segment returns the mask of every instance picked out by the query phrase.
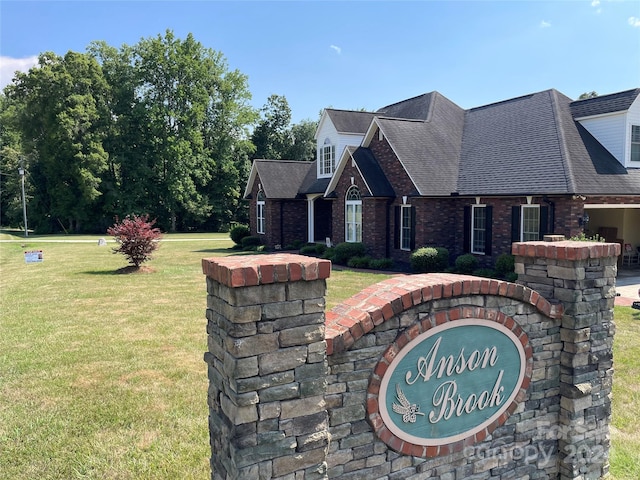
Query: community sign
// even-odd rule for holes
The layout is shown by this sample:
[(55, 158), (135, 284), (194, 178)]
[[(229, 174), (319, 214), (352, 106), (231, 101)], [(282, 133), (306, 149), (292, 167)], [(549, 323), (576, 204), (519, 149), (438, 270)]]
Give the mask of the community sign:
[(403, 441), (422, 446), (441, 446), (465, 440), (488, 428), (492, 431), (497, 426), (496, 422), (503, 423), (509, 415), (503, 415), (514, 401), (525, 378), (527, 360), (523, 344), (514, 332), (501, 323), (483, 319), (464, 319), (449, 322), (433, 327), (417, 336), (398, 352), (381, 379), (379, 398), (380, 416), (391, 433)]

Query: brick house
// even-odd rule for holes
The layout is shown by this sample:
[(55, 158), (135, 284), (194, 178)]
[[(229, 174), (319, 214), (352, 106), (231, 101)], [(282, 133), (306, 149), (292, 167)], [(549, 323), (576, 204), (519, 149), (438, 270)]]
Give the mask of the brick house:
[(262, 235), (268, 247), (286, 246), (296, 240), (311, 242), (364, 242), (372, 256), (391, 258), (402, 264), (408, 261), (411, 250), (424, 245), (448, 247), (453, 257), (467, 252), (476, 255), (482, 265), (489, 266), (516, 241), (538, 240), (547, 232), (571, 237), (585, 231), (588, 235), (599, 233), (608, 240), (640, 247), (640, 88), (575, 102), (554, 89), (465, 110), (435, 91), (369, 112), (325, 109), (316, 131), (317, 159), (313, 162), (254, 160), (244, 197), (250, 201), (250, 226), (252, 234)]

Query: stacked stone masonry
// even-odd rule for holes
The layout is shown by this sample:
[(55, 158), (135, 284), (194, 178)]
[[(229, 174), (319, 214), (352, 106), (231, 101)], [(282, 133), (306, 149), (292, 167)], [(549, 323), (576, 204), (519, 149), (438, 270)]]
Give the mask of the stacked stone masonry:
[[(517, 283), (448, 274), (398, 276), (369, 287), (324, 315), (324, 297), (331, 266), (328, 261), (286, 254), (203, 259), (208, 291), (207, 313), (208, 351), (205, 355), (210, 383), (208, 394), (212, 479), (386, 479), (595, 479), (607, 474), (612, 373), (613, 305), (618, 245), (565, 242), (529, 242), (512, 246), (519, 278)], [(527, 365), (528, 379), (503, 424), (477, 435), (474, 442), (419, 448), (386, 436), (375, 414), (379, 381), (392, 348), (400, 348), (419, 331), (431, 325), (472, 317), (515, 323), (526, 335), (531, 362)]]

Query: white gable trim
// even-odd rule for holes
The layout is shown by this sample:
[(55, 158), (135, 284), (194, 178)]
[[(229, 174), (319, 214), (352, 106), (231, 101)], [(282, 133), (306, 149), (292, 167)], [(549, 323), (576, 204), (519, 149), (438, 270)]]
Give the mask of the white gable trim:
[(255, 181), (257, 174), (257, 168), (256, 163), (257, 165), (258, 160), (254, 160), (254, 161), (251, 168), (250, 173), (245, 189), (243, 197), (245, 199), (247, 199), (251, 193), (253, 184)]
[[(325, 122), (329, 121), (333, 125), (331, 121), (328, 116), (327, 109), (323, 109), (322, 115), (317, 127), (314, 135), (314, 139), (317, 143), (318, 142), (318, 138), (319, 132), (321, 132)], [(335, 130), (335, 126), (334, 124), (334, 128)]]

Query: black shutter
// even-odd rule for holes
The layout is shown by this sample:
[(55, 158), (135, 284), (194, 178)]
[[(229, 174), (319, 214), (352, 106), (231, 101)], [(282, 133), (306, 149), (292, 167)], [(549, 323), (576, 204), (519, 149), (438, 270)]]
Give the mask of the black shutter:
[(464, 243), (463, 248), (464, 253), (468, 253), (471, 252), (471, 231), (472, 227), (471, 222), (471, 214), (472, 208), (468, 205), (464, 207), (463, 238)]
[(511, 238), (512, 242), (520, 242), (520, 214), (521, 210), (520, 206), (512, 206), (512, 213)]
[(486, 214), (485, 217), (485, 255), (492, 255), (492, 212), (493, 206), (486, 206), (485, 209)]
[(548, 225), (549, 225), (548, 219), (549, 211), (549, 206), (541, 206), (540, 209), (539, 237), (539, 240), (543, 240), (544, 235), (549, 233)]
[(394, 206), (394, 248), (399, 250), (400, 246), (400, 206)]
[(416, 244), (416, 207), (412, 206), (411, 209), (411, 231), (410, 246), (410, 250), (415, 250)]

